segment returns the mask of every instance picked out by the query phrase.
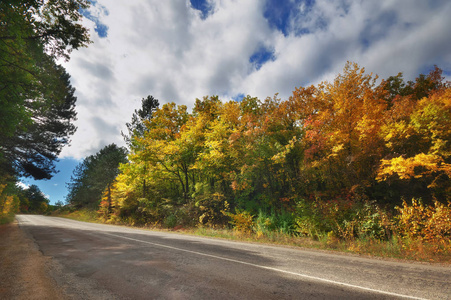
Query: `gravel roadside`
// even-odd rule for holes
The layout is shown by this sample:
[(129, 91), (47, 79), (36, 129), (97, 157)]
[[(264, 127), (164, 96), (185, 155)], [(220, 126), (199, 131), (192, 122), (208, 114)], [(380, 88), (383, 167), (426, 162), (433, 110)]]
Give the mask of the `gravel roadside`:
[(51, 268), (51, 263), (50, 258), (43, 256), (31, 239), (20, 229), (16, 221), (13, 223), (0, 226), (0, 299), (65, 299), (69, 298), (58, 286), (53, 278), (49, 275)]

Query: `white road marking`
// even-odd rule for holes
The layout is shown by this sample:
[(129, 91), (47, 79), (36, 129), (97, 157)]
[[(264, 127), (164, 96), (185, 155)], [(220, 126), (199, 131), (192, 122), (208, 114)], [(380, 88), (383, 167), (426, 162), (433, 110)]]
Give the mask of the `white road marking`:
[(252, 266), (258, 268), (264, 269), (296, 276), (301, 277), (332, 284), (344, 286), (367, 291), (398, 297), (409, 299), (426, 300), (425, 298), (421, 298), (407, 295), (389, 292), (356, 285), (346, 283), (317, 277), (295, 272), (288, 271), (271, 267), (260, 265), (238, 260), (233, 259), (210, 254), (185, 249), (166, 245), (132, 238), (114, 234), (103, 232), (103, 234), (120, 238), (133, 241), (170, 249), (189, 253), (198, 255), (217, 259), (236, 263), (246, 265)]

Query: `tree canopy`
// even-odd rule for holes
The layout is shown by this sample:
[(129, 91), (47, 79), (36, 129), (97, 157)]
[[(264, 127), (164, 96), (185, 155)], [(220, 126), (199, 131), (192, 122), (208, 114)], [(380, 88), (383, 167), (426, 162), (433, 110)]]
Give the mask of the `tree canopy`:
[(89, 0), (54, 0), (50, 1), (38, 0), (5, 0), (0, 3), (0, 162), (3, 175), (9, 174), (23, 176), (30, 176), (36, 179), (49, 179), (55, 171), (54, 163), (63, 146), (69, 143), (69, 137), (76, 129), (72, 123), (76, 118), (74, 89), (70, 83), (70, 77), (62, 66), (55, 63), (58, 58), (69, 59), (70, 51), (86, 46), (90, 43), (88, 32), (80, 23), (82, 17), (80, 10), (88, 7)]
[(126, 124), (127, 129), (128, 133), (121, 132), (122, 137), (123, 135), (124, 140), (129, 148), (133, 146), (133, 137), (142, 137), (146, 129), (145, 122), (151, 120), (155, 112), (159, 106), (159, 100), (150, 95), (141, 100), (141, 108), (134, 111), (131, 122)]
[(152, 118), (143, 118), (135, 111), (130, 137), (133, 141), (127, 163), (120, 166), (121, 171), (108, 191), (104, 190), (103, 214), (104, 218), (130, 218), (141, 223), (164, 222), (175, 219), (180, 223), (224, 224), (228, 220), (229, 212), (237, 212), (239, 223), (251, 215), (270, 213), (282, 216), (306, 208), (299, 203), (311, 203), (317, 208), (332, 209), (334, 203), (365, 203), (371, 199), (382, 205), (389, 205), (392, 209), (407, 197), (418, 197), (429, 203), (436, 200), (446, 203), (451, 190), (450, 181), (450, 87), (441, 76), (441, 70), (436, 68), (427, 75), (420, 75), (415, 81), (403, 82), (402, 73), (377, 83), (377, 78), (354, 63), (348, 63), (340, 74), (331, 82), (324, 82), (315, 86), (297, 88), (289, 99), (283, 100), (276, 96), (263, 100), (248, 96), (239, 101), (222, 102), (216, 95), (196, 100), (191, 114), (185, 106), (168, 103), (160, 107), (152, 106)]
[(127, 150), (114, 144), (111, 144), (101, 149), (100, 151), (93, 155), (86, 157), (80, 164), (76, 166), (70, 181), (67, 186), (69, 190), (66, 200), (69, 204), (80, 207), (98, 207), (103, 191), (110, 188), (119, 172), (118, 166), (126, 161)]

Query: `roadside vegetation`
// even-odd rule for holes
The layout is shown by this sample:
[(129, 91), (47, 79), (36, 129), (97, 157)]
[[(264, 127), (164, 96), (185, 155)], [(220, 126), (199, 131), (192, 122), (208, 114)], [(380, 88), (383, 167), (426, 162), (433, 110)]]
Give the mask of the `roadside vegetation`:
[[(340, 238), (329, 232), (320, 232), (314, 236), (302, 234), (296, 231), (289, 233), (284, 232), (284, 226), (278, 227), (264, 228), (269, 224), (268, 218), (262, 219), (261, 215), (246, 223), (246, 229), (238, 227), (233, 222), (228, 226), (208, 226), (202, 225), (194, 226), (187, 226), (177, 225), (173, 227), (168, 227), (161, 224), (139, 224), (122, 221), (107, 221), (106, 223), (119, 225), (130, 226), (155, 230), (165, 230), (174, 232), (241, 241), (280, 245), (352, 253), (370, 256), (430, 262), (451, 263), (451, 257), (449, 247), (449, 230), (447, 235), (443, 229), (449, 228), (449, 217), (451, 210), (449, 206), (436, 209), (422, 206), (416, 202), (412, 205), (406, 205), (394, 220), (391, 225), (390, 236), (382, 239), (364, 235), (345, 238)], [(89, 209), (72, 210), (62, 207), (55, 210), (52, 215), (86, 222), (105, 223), (95, 210)], [(441, 220), (432, 226), (437, 215), (446, 216)], [(262, 228), (261, 222), (268, 224)], [(418, 223), (414, 223), (419, 219), (423, 219)], [(407, 224), (406, 227), (398, 223)]]
[(451, 261), (451, 146), (451, 86), (442, 77), (442, 71), (437, 67), (427, 75), (419, 75), (415, 81), (405, 82), (401, 73), (381, 81), (354, 63), (349, 63), (333, 82), (324, 82), (315, 86), (296, 88), (289, 100), (281, 100), (276, 96), (263, 100), (248, 96), (238, 101), (223, 102), (216, 96), (197, 99), (190, 114), (185, 106), (168, 103), (160, 107), (158, 100), (150, 96), (142, 100), (142, 107), (133, 114), (124, 136), (128, 149), (123, 149), (113, 144), (86, 158), (76, 169), (69, 185), (68, 204), (71, 210), (89, 209), (97, 212), (95, 219), (106, 223), (189, 231), (193, 233), (239, 239), (296, 245), (426, 261)]
[(0, 5), (0, 136), (0, 224), (11, 222), (16, 212), (33, 213), (45, 213), (51, 211), (52, 207), (36, 185), (25, 190), (17, 185), (21, 177), (31, 177), (37, 180), (50, 179), (55, 172), (55, 162), (63, 147), (69, 143), (69, 137), (77, 130), (73, 123), (76, 118), (74, 89), (70, 83), (70, 76), (58, 61), (62, 59), (69, 59), (71, 51), (87, 46), (90, 42), (88, 30), (80, 24), (82, 19), (82, 9), (87, 9), (91, 2), (84, 0), (64, 0), (47, 1), (25, 0), (1, 0)]
[(12, 180), (10, 181), (3, 181), (4, 183), (0, 185), (0, 224), (11, 223), (14, 219), (16, 213), (27, 214), (40, 214), (49, 215), (54, 211), (61, 208), (64, 204), (60, 202), (55, 205), (51, 205), (49, 200), (45, 194), (40, 190), (38, 186), (34, 185), (27, 187), (18, 186), (16, 181)]

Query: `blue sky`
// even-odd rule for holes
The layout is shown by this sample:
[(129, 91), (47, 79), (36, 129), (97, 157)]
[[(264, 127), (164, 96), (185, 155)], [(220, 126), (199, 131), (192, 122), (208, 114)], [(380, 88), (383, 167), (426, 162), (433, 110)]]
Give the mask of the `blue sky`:
[(20, 181), (27, 186), (29, 186), (34, 184), (38, 186), (43, 193), (48, 197), (52, 204), (54, 204), (59, 201), (65, 203), (65, 197), (67, 194), (66, 182), (69, 182), (73, 171), (75, 167), (80, 161), (72, 158), (64, 158), (59, 161), (56, 165), (56, 167), (59, 172), (53, 176), (52, 180), (41, 180), (37, 181), (29, 178), (24, 178)]
[[(383, 78), (402, 72), (407, 80), (413, 79), (421, 72), (428, 72), (435, 64), (444, 69), (444, 73), (450, 80), (451, 72), (451, 2), (447, 0), (390, 0), (368, 1), (334, 0), (193, 0), (189, 1), (173, 0), (97, 0), (84, 14), (83, 24), (90, 29), (93, 45), (72, 53), (70, 62), (62, 62), (72, 77), (71, 81), (76, 90), (78, 119), (76, 123), (78, 130), (72, 138), (71, 147), (63, 148), (57, 168), (61, 171), (51, 180), (36, 183), (53, 202), (64, 199), (66, 192), (65, 186), (75, 165), (83, 158), (96, 152), (109, 143), (124, 144), (120, 134), (143, 98), (151, 94), (162, 103), (173, 102), (191, 107), (196, 99), (208, 95), (218, 95), (222, 100), (240, 99), (247, 94), (264, 99), (278, 93), (282, 99), (287, 99), (295, 88), (333, 79), (340, 72), (347, 61), (352, 61)], [(28, 184), (35, 183), (27, 179)]]

